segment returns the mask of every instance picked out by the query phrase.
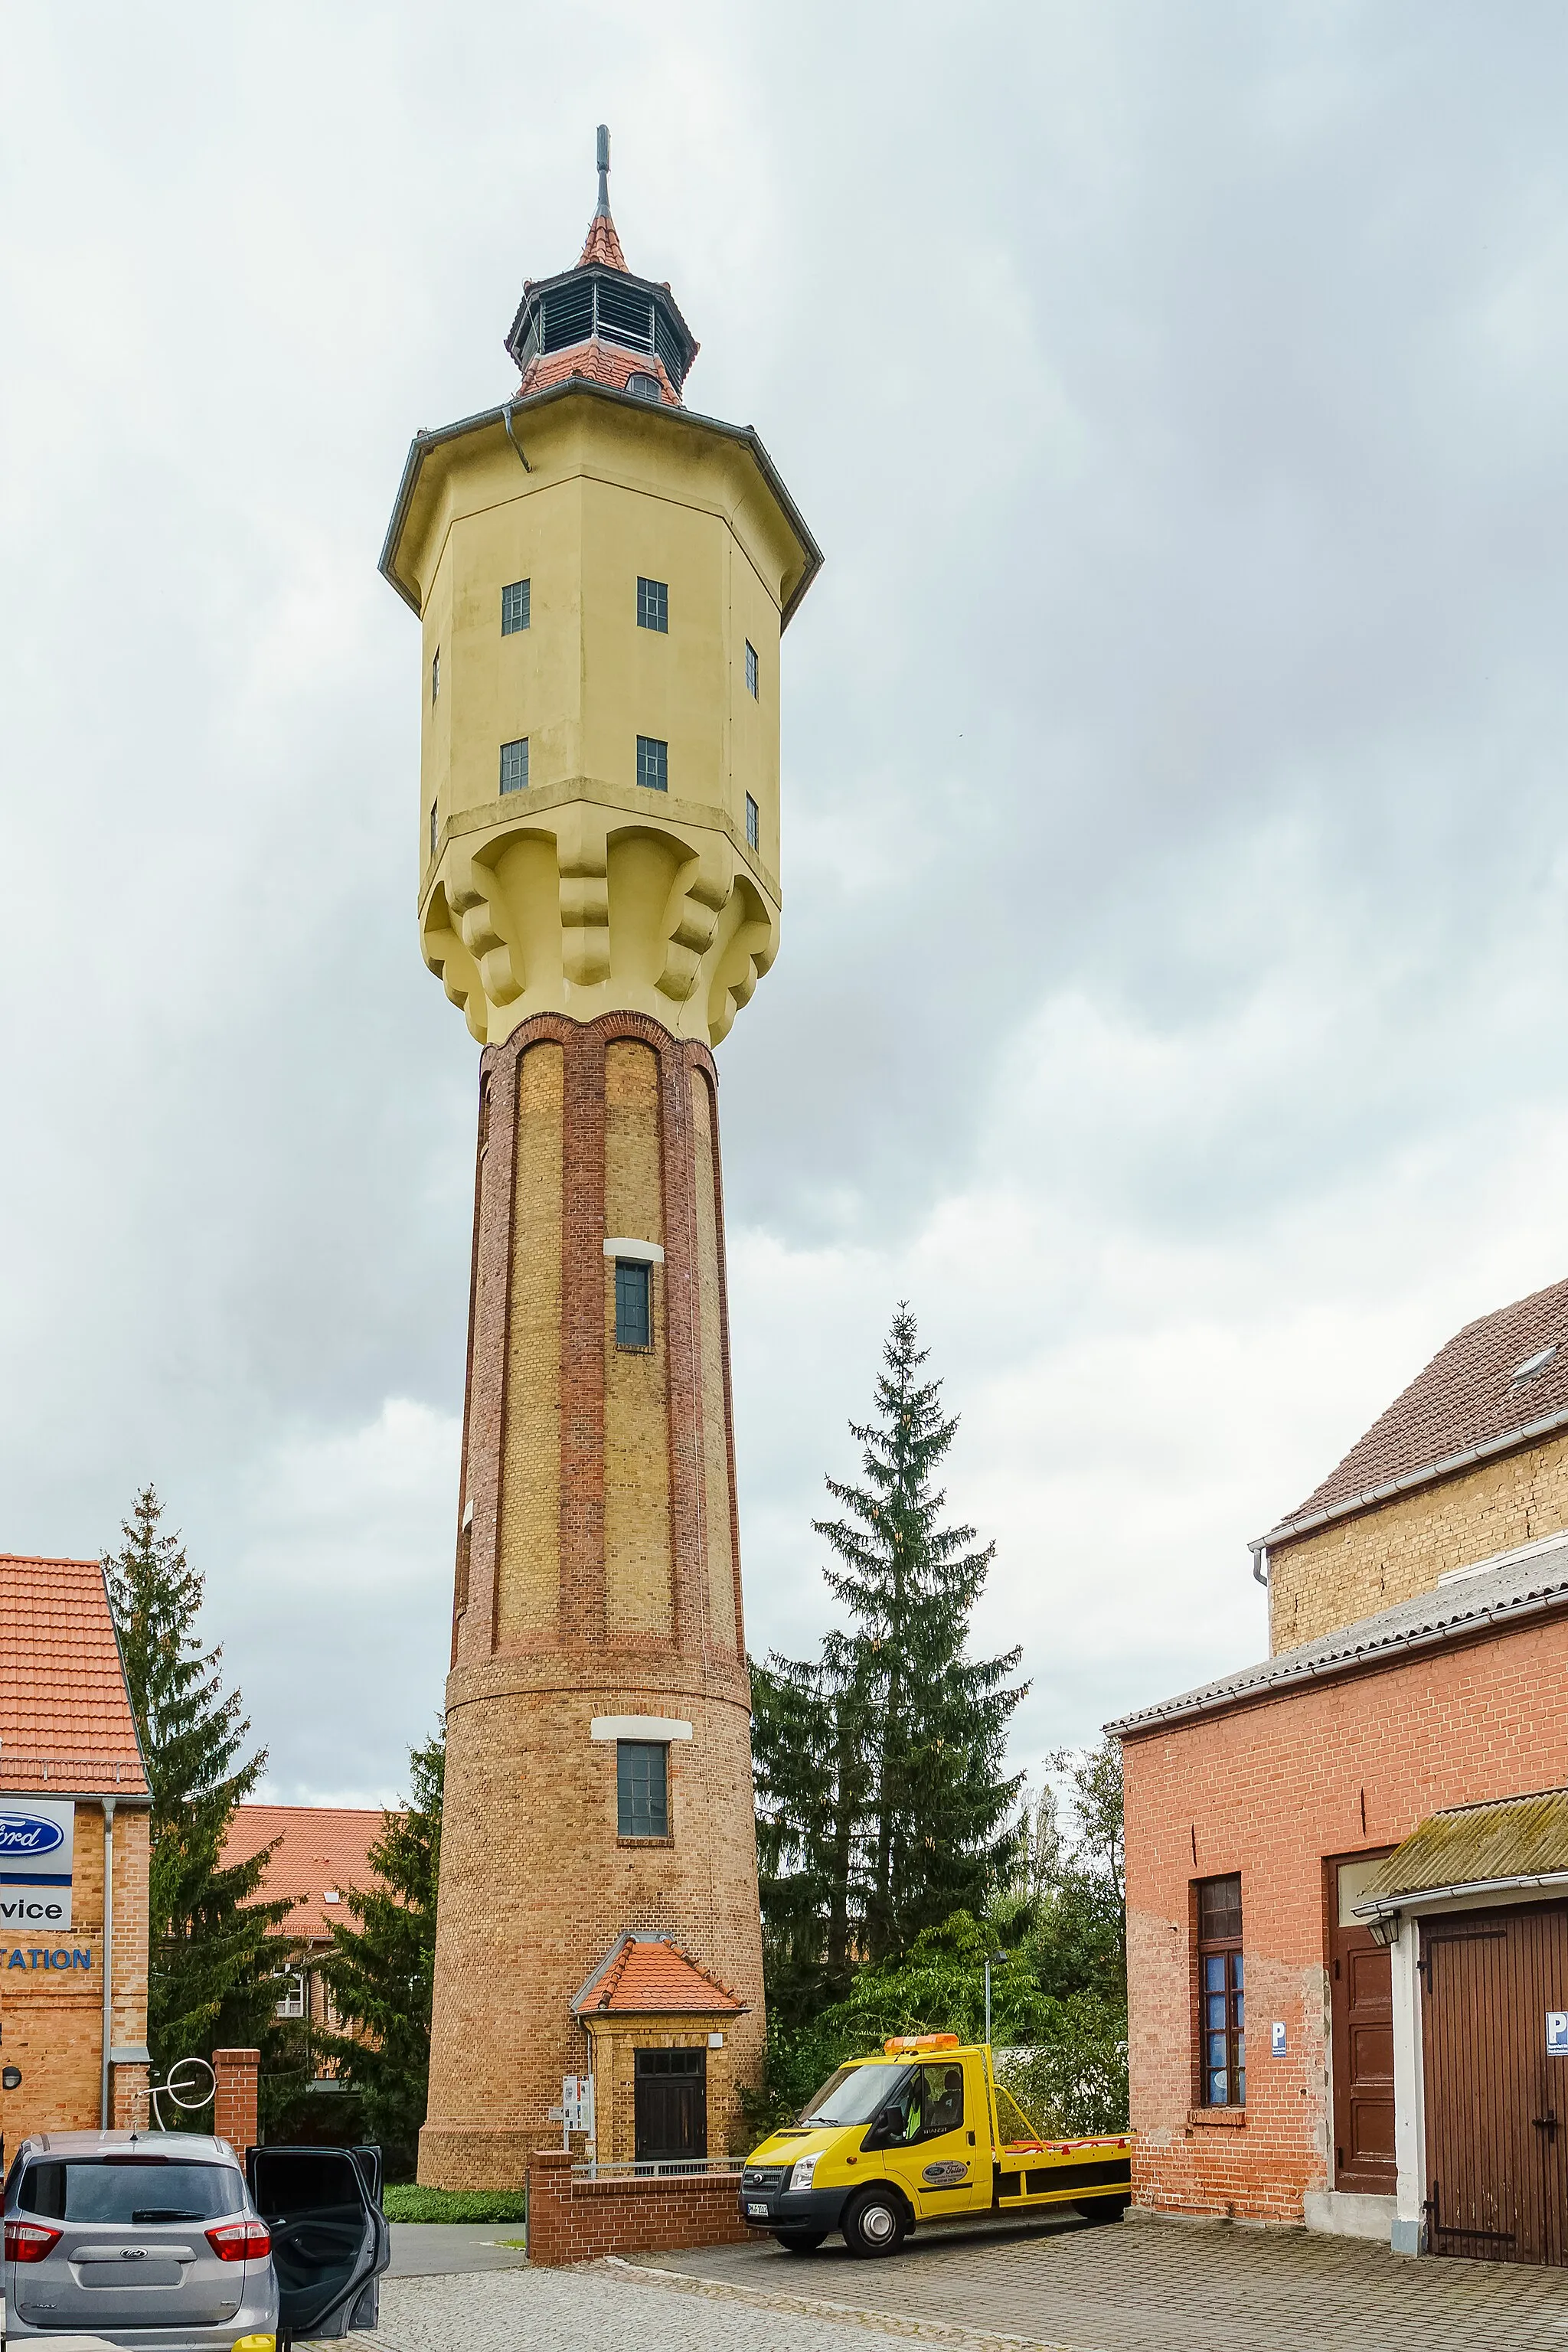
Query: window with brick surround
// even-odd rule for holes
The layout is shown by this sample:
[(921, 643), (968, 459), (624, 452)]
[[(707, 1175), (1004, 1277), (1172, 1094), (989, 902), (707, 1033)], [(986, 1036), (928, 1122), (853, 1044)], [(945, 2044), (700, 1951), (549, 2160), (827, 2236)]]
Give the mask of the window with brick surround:
[(658, 633), (668, 633), (668, 583), (638, 576), (637, 583), (637, 619), (638, 626)]
[(1196, 1883), (1198, 1932), (1200, 2103), (1206, 2106), (1244, 2106), (1246, 2091), (1246, 2047), (1241, 1881), (1238, 1874)]
[(651, 1266), (645, 1262), (616, 1259), (615, 1265), (616, 1302), (616, 1341), (617, 1348), (646, 1351), (652, 1347), (651, 1320)]
[(617, 1835), (631, 1838), (663, 1838), (668, 1836), (668, 1747), (662, 1743), (617, 1741)]
[(503, 585), (501, 592), (501, 635), (510, 635), (529, 629), (531, 625), (531, 579), (525, 579)]

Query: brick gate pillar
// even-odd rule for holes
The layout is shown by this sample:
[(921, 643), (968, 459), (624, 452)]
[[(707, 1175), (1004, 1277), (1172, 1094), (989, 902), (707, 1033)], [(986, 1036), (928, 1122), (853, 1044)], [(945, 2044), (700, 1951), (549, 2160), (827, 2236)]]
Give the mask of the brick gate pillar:
[(254, 2047), (216, 2050), (212, 2062), (216, 2077), (214, 2129), (216, 2136), (227, 2141), (242, 2158), (247, 2148), (258, 2144), (258, 2094), (260, 2052)]

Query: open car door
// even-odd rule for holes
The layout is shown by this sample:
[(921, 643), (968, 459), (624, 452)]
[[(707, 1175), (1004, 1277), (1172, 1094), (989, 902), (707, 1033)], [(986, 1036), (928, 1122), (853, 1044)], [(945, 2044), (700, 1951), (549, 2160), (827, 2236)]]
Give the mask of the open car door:
[(273, 2259), (279, 2289), (279, 2339), (340, 2336), (353, 2329), (374, 2329), (378, 2321), (379, 2278), (390, 2260), (390, 2231), (381, 2210), (381, 2150), (371, 2146), (353, 2148), (279, 2145), (247, 2149), (246, 2164), (253, 2201), (271, 2231)]

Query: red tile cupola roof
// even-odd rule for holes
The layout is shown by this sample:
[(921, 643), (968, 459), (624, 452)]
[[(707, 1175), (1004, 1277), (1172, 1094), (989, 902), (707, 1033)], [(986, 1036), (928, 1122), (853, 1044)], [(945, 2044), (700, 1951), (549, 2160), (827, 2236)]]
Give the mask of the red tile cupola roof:
[(574, 378), (586, 379), (666, 405), (681, 405), (681, 387), (699, 350), (668, 285), (643, 280), (629, 271), (610, 211), (608, 196), (609, 134), (605, 125), (597, 132), (598, 202), (576, 267), (543, 282), (527, 281), (506, 345), (521, 371), (517, 397), (521, 401)]
[(708, 2016), (743, 2014), (745, 2006), (731, 1990), (700, 1967), (668, 1937), (630, 1933), (623, 1936), (571, 2004), (578, 2016), (626, 2014), (664, 2015), (686, 2013)]

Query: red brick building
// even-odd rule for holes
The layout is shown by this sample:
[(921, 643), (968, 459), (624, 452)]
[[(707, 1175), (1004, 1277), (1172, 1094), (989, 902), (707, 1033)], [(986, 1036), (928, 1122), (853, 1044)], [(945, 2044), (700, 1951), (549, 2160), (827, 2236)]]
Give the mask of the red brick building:
[[(272, 1931), (280, 1948), (278, 2015), (336, 2031), (339, 2023), (319, 1963), (331, 1948), (332, 1922), (355, 1925), (343, 1899), (350, 1890), (368, 1888), (375, 1881), (368, 1850), (383, 1832), (386, 1817), (382, 1810), (271, 1805), (258, 1802), (242, 1804), (236, 1812), (224, 1850), (226, 1865), (247, 1859), (271, 1846), (259, 1899), (291, 1898), (292, 1909)], [(321, 2079), (331, 2080), (331, 2070), (323, 2063)]]
[(1568, 2256), (1568, 1283), (1466, 1327), (1304, 1504), (1253, 1547), (1268, 1588), (1276, 1649), (1268, 1660), (1112, 1724), (1125, 1756), (1134, 2197), (1158, 2210), (1207, 2211), (1381, 2237), (1403, 2251), (1553, 2263)]
[(0, 2132), (10, 2147), (30, 2132), (132, 2123), (145, 2107), (150, 1795), (101, 1568), (97, 1561), (0, 1556)]

